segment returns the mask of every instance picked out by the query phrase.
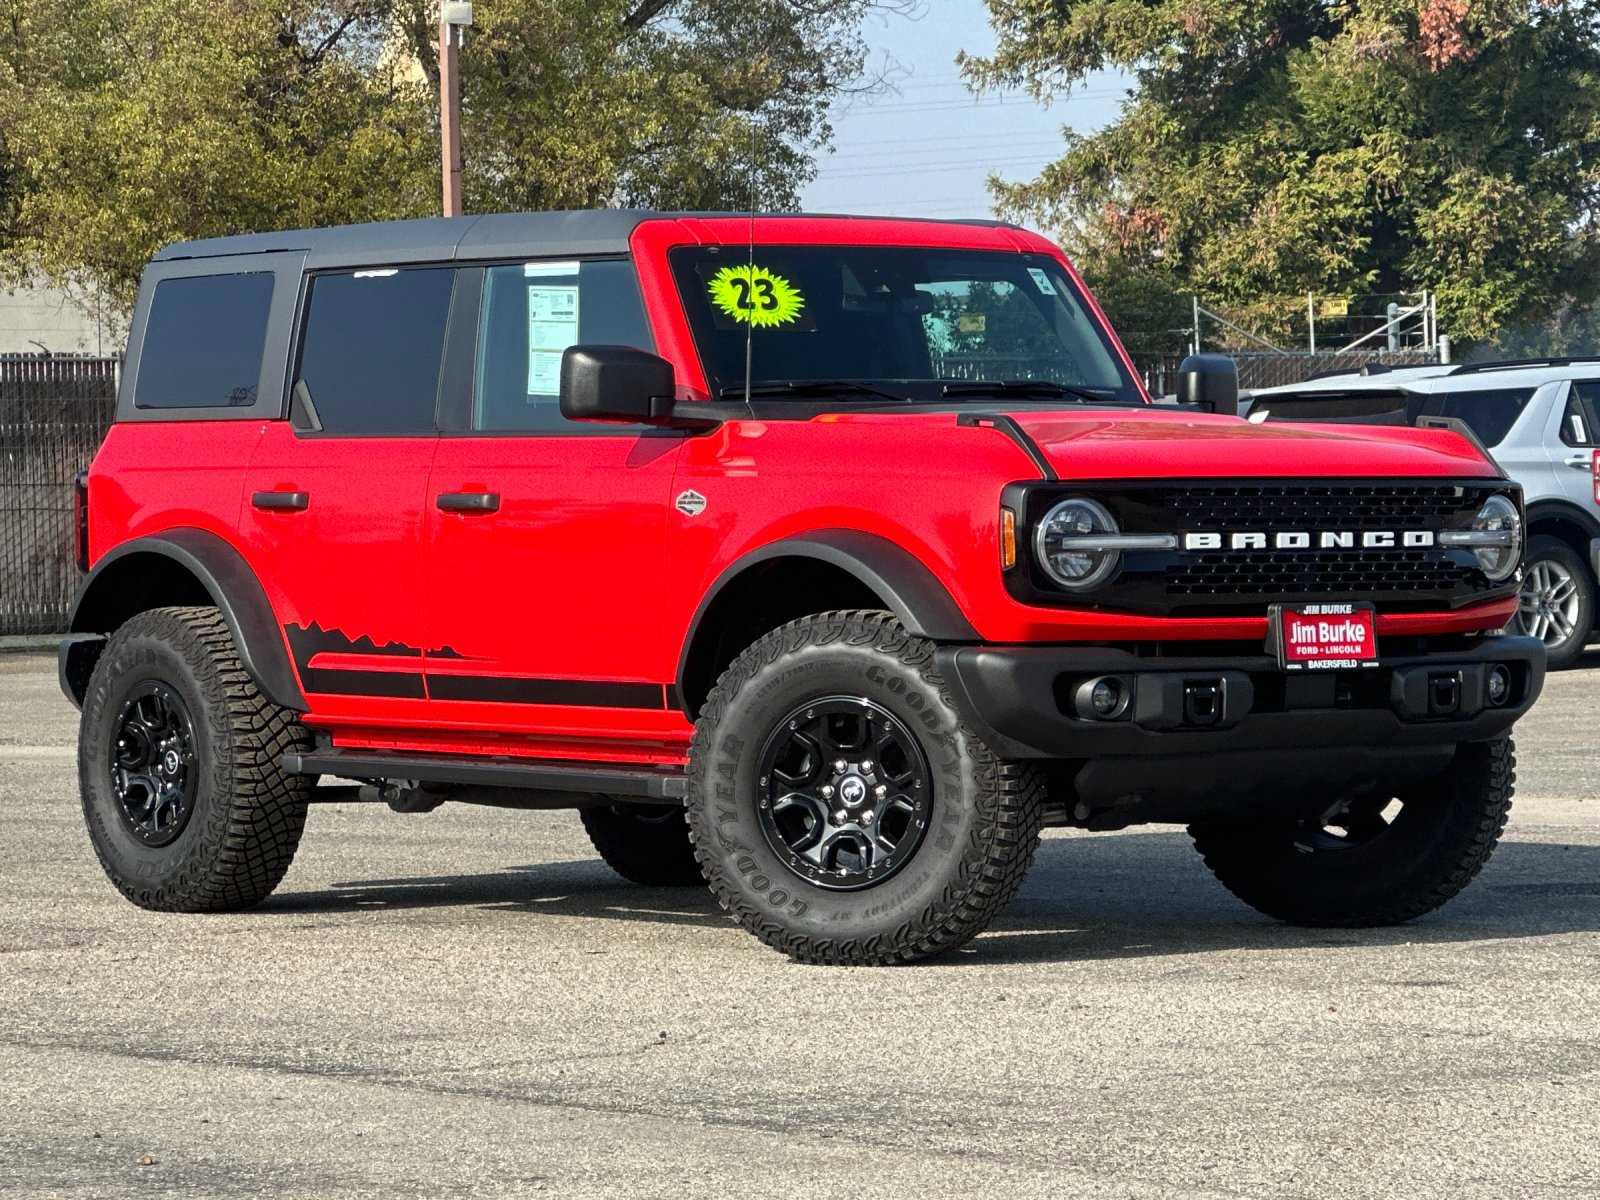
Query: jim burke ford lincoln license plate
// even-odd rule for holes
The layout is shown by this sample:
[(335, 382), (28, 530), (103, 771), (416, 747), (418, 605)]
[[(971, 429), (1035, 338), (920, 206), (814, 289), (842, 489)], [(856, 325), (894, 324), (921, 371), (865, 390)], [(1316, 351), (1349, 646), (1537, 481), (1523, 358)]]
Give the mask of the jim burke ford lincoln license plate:
[(1269, 641), (1275, 648), (1280, 667), (1286, 671), (1349, 669), (1378, 666), (1375, 608), (1368, 603), (1322, 603), (1293, 605), (1274, 605), (1269, 608)]

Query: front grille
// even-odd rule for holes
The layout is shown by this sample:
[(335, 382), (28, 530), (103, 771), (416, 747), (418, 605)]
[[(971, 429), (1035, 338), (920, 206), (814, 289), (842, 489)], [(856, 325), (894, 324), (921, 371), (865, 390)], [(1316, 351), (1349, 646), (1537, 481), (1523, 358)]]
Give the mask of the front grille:
[(1475, 499), (1465, 498), (1460, 484), (1377, 484), (1359, 485), (1262, 483), (1246, 485), (1196, 485), (1152, 489), (1147, 501), (1168, 509), (1177, 528), (1189, 531), (1256, 529), (1260, 530), (1325, 529), (1349, 530), (1442, 528), (1463, 515), (1470, 520), (1490, 488), (1469, 488)]
[[(1094, 593), (1092, 603), (1106, 608), (1171, 615), (1243, 615), (1263, 613), (1269, 604), (1334, 600), (1372, 601), (1385, 611), (1422, 611), (1454, 608), (1515, 589), (1515, 584), (1490, 585), (1469, 548), (1348, 548), (1127, 552), (1114, 579)], [(1029, 491), (1026, 508), (1030, 522), (1039, 520), (1051, 504), (1066, 494), (1090, 494), (1106, 506), (1126, 533), (1261, 533), (1289, 533), (1439, 532), (1468, 528), (1490, 493), (1516, 494), (1515, 486), (1497, 480), (1289, 482), (1246, 480), (1058, 485)], [(1033, 603), (1072, 603), (1034, 567), (1027, 580), (1018, 580), (1019, 597)]]
[(1169, 596), (1238, 598), (1264, 596), (1345, 595), (1357, 593), (1407, 594), (1449, 592), (1471, 583), (1472, 570), (1454, 562), (1447, 553), (1431, 550), (1399, 550), (1391, 551), (1363, 551), (1236, 554), (1218, 553), (1167, 567), (1164, 588)]

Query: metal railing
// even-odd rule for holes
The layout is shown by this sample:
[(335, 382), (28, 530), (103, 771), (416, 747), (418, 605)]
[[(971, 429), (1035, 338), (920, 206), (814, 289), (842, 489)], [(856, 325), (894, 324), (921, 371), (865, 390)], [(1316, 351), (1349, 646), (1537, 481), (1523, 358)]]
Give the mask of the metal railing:
[(65, 629), (79, 577), (72, 556), (73, 479), (88, 466), (113, 418), (119, 369), (118, 359), (0, 355), (0, 635), (59, 633)]

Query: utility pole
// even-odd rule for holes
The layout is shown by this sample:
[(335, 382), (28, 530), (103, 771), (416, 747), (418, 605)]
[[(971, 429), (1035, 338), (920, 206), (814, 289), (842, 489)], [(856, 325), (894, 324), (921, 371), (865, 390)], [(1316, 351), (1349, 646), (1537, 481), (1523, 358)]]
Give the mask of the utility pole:
[(1315, 293), (1308, 293), (1308, 311), (1309, 349), (1312, 355), (1317, 354), (1316, 333), (1316, 316)]
[(473, 24), (473, 4), (446, 0), (441, 6), (439, 33), (439, 57), (443, 215), (447, 217), (461, 216), (463, 212), (461, 194), (462, 157), (460, 127), (460, 95), (459, 52), (464, 29)]

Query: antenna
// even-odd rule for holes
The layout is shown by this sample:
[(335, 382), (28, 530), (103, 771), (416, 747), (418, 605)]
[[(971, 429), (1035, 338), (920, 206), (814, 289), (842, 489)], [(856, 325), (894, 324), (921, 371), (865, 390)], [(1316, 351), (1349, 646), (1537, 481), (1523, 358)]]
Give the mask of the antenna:
[[(756, 231), (756, 218), (758, 202), (758, 190), (756, 156), (756, 115), (752, 113), (749, 142), (749, 154), (747, 166), (749, 178), (748, 266), (749, 274), (747, 296), (747, 302), (753, 305)], [(753, 362), (754, 311), (753, 306), (747, 314), (747, 325), (744, 397), (747, 411), (751, 405)]]

